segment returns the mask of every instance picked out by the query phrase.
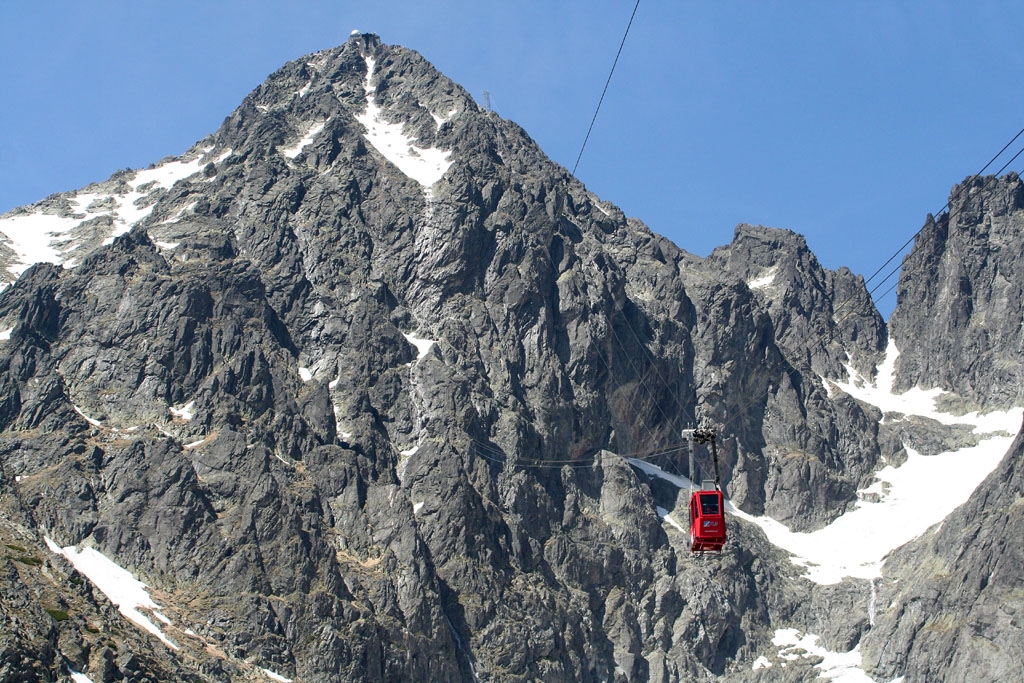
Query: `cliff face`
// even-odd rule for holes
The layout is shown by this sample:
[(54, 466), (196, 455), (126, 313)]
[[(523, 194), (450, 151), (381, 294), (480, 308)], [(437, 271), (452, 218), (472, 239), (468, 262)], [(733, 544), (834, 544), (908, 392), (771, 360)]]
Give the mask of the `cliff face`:
[(904, 675), (915, 680), (1000, 681), (1017, 676), (1024, 654), (1020, 616), (1024, 610), (1020, 571), (1024, 557), (1024, 474), (1022, 466), (1022, 439), (1019, 435), (999, 468), (984, 481), (969, 502), (957, 510), (941, 527), (899, 550), (888, 563), (877, 602), (888, 607), (880, 610), (877, 622), (864, 641), (865, 656), (879, 676)]
[[(14, 282), (0, 297), (0, 321), (10, 337), (0, 343), (0, 527), (9, 551), (4, 564), (0, 672), (54, 679), (69, 667), (104, 680), (234, 680), (273, 674), (304, 680), (692, 680), (723, 676), (744, 680), (778, 627), (803, 619), (836, 644), (852, 649), (867, 628), (862, 585), (814, 589), (755, 526), (734, 522), (729, 553), (696, 559), (674, 521), (686, 519), (687, 493), (625, 459), (643, 460), (669, 473), (686, 471), (678, 433), (702, 420), (720, 426), (723, 483), (734, 504), (751, 514), (767, 514), (797, 530), (818, 529), (852, 507), (884, 457), (900, 457), (904, 445), (875, 409), (829, 387), (852, 367), (867, 373), (881, 355), (887, 334), (858, 277), (821, 268), (799, 236), (741, 225), (733, 243), (704, 260), (688, 254), (597, 197), (543, 155), (522, 129), (478, 108), (467, 94), (414, 53), (359, 34), (344, 45), (288, 64), (255, 90), (215, 133), (181, 156), (0, 217), (9, 240), (3, 263)], [(162, 639), (147, 636), (114, 610), (71, 563), (83, 548), (97, 549), (149, 585), (158, 608), (145, 608)], [(30, 267), (16, 239), (18, 220), (60, 226), (49, 263)], [(797, 681), (818, 674), (808, 665), (774, 672)]]
[(890, 321), (892, 333), (901, 351), (897, 377), (899, 388), (936, 386), (958, 393), (973, 405), (991, 409), (1023, 402), (1021, 373), (1024, 344), (1022, 297), (1024, 276), (1019, 237), (1024, 226), (1024, 184), (1015, 173), (996, 179), (990, 177), (969, 179), (951, 190), (949, 211), (926, 223), (904, 263), (898, 289), (898, 305)]
[(765, 305), (770, 315), (779, 345), (795, 365), (811, 367), (819, 375), (832, 378), (845, 376), (844, 366), (847, 362), (863, 374), (871, 374), (878, 362), (887, 342), (886, 325), (867, 296), (863, 279), (844, 268), (834, 272), (822, 268), (802, 237), (792, 232), (756, 226), (739, 225), (732, 244), (714, 250), (708, 259), (708, 267), (717, 267), (740, 278)]
[[(879, 584), (877, 623), (863, 641), (866, 659), (877, 676), (905, 675), (910, 680), (997, 681), (1014, 677), (1024, 661), (1021, 643), (1021, 565), (1024, 522), (1022, 515), (1021, 438), (1019, 434), (998, 467), (979, 485), (972, 497), (940, 526), (894, 553)], [(952, 409), (962, 411), (979, 406), (990, 410), (1020, 404), (1021, 287), (1024, 282), (1019, 264), (1019, 231), (1024, 220), (1024, 186), (1015, 175), (970, 179), (952, 189), (949, 212), (928, 220), (904, 264), (899, 286), (899, 301), (890, 326), (901, 353), (896, 368), (896, 386), (906, 389), (916, 386), (938, 387), (955, 392), (945, 398)], [(975, 464), (965, 462), (963, 475), (969, 476)]]

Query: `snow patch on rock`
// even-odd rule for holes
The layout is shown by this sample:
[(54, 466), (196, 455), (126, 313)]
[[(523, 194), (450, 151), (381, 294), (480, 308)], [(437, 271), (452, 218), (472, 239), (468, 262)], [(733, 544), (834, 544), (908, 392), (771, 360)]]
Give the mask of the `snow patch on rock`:
[[(786, 663), (809, 657), (821, 657), (820, 663), (814, 665), (820, 672), (819, 677), (843, 683), (876, 683), (861, 669), (862, 657), (859, 651), (859, 645), (849, 652), (845, 653), (833, 652), (817, 644), (821, 637), (809, 633), (803, 634), (795, 628), (777, 629), (771, 643), (780, 649), (777, 656), (783, 661), (782, 666), (785, 667)], [(754, 670), (771, 667), (771, 664), (764, 656), (755, 661)], [(891, 683), (898, 683), (901, 679), (897, 679)]]
[(282, 149), (281, 152), (284, 156), (290, 159), (295, 159), (315, 138), (325, 127), (327, 120), (321, 122), (312, 124), (296, 144), (290, 147)]
[(83, 418), (91, 425), (95, 427), (102, 427), (102, 422), (86, 415), (77, 405), (73, 405), (73, 408), (77, 414), (78, 414)]
[(673, 518), (668, 510), (659, 506), (660, 507), (656, 507), (656, 512), (661, 519), (669, 524), (680, 532), (686, 534), (690, 533), (677, 521)]
[(182, 406), (173, 406), (169, 407), (169, 411), (174, 417), (182, 419), (189, 422), (194, 416), (195, 401), (194, 400)]
[(62, 548), (47, 536), (44, 540), (51, 552), (64, 556), (79, 572), (87, 577), (119, 610), (123, 616), (161, 640), (165, 645), (174, 650), (179, 649), (140, 609), (148, 609), (160, 620), (167, 624), (171, 623), (169, 619), (159, 613), (160, 606), (152, 600), (147, 591), (148, 586), (138, 580), (129, 572), (105, 556), (94, 548), (88, 547), (78, 550), (73, 545)]
[[(66, 197), (71, 210), (70, 215), (58, 215), (41, 208), (29, 213), (19, 213), (0, 219), (0, 231), (4, 242), (15, 252), (16, 258), (8, 269), (17, 278), (34, 263), (47, 262), (71, 268), (78, 264), (67, 255), (79, 245), (69, 234), (85, 222), (104, 216), (111, 217), (113, 226), (103, 244), (111, 244), (115, 238), (130, 231), (132, 227), (150, 215), (156, 203), (155, 193), (170, 188), (177, 182), (197, 174), (203, 167), (203, 161), (214, 147), (207, 147), (192, 153), (191, 158), (180, 157), (149, 169), (139, 170), (124, 178), (122, 187), (117, 191), (105, 193), (92, 191), (78, 192)], [(216, 160), (224, 159), (232, 150), (228, 150)]]
[(372, 57), (366, 57), (367, 73), (365, 86), (367, 106), (364, 113), (355, 117), (367, 129), (363, 136), (371, 145), (404, 174), (419, 183), (425, 191), (442, 178), (452, 163), (449, 151), (433, 148), (418, 147), (413, 140), (403, 133), (403, 124), (388, 123), (383, 116), (383, 110), (376, 104), (375, 97), (376, 88), (373, 84), (375, 61)]
[(403, 335), (406, 339), (408, 341), (417, 348), (417, 361), (421, 360), (428, 353), (430, 349), (436, 342), (435, 340), (420, 338), (413, 333), (403, 333)]
[(757, 277), (747, 282), (748, 288), (752, 290), (763, 289), (772, 285), (775, 281), (777, 273), (777, 266), (772, 266), (772, 267), (763, 272)]
[(981, 414), (975, 411), (961, 416), (936, 410), (936, 399), (949, 393), (939, 388), (925, 389), (915, 387), (903, 393), (894, 393), (895, 365), (900, 353), (894, 341), (890, 338), (884, 358), (879, 365), (873, 382), (859, 374), (852, 366), (845, 366), (849, 378), (846, 383), (822, 379), (831, 396), (838, 389), (861, 401), (877, 407), (884, 413), (898, 413), (929, 418), (946, 425), (961, 424), (974, 424), (976, 434), (999, 432), (1016, 434), (1019, 428), (1024, 409), (1018, 408)]

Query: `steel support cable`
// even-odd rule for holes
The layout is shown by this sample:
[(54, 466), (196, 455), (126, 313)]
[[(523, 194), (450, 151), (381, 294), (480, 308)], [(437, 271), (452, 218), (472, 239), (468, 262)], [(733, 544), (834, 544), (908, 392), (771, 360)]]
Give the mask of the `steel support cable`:
[[(627, 322), (627, 327), (640, 347), (650, 359), (652, 367), (663, 385), (673, 397), (680, 409), (689, 417), (689, 412), (670, 390), (671, 388), (656, 366), (653, 357), (631, 325)], [(722, 430), (747, 412), (753, 404), (767, 396), (772, 387), (767, 390), (751, 398), (728, 420), (721, 426)], [(1024, 132), (1024, 127), (1011, 140), (976, 173), (968, 179), (967, 183), (981, 176), (995, 160), (999, 158)], [(853, 310), (837, 321), (827, 335), (819, 334), (818, 341), (822, 348), (833, 339), (840, 324), (853, 315)], [(885, 268), (890, 263), (922, 232), (923, 228), (918, 231), (866, 281), (866, 284)], [(650, 389), (644, 382), (640, 383), (657, 406), (663, 418), (669, 422), (668, 416)], [(867, 293), (870, 297), (899, 270), (899, 265)], [(993, 176), (997, 177), (1024, 152), (1023, 147), (1001, 167)], [(792, 383), (801, 372), (796, 368), (791, 366), (785, 372)], [(616, 331), (614, 325), (611, 325), (612, 334), (624, 352), (625, 346)], [(850, 298), (834, 311), (833, 317), (854, 300)], [(627, 361), (639, 379), (639, 372), (627, 353)], [(939, 214), (950, 206), (950, 200), (939, 210)], [(888, 288), (882, 296), (886, 295), (895, 288), (897, 283)], [(653, 438), (650, 428), (643, 424), (649, 434)], [(957, 215), (958, 211), (950, 214), (949, 219)], [(630, 457), (628, 453), (621, 457)], [(606, 362), (610, 375), (611, 371)]]
[[(895, 274), (900, 270), (903, 264), (899, 264), (890, 271), (874, 288), (869, 291), (869, 295), (873, 295), (877, 290)], [(997, 171), (992, 177), (997, 179), (1002, 172), (1019, 157), (1024, 153), (1024, 146), (1018, 152)], [(924, 228), (922, 228), (915, 233), (910, 240), (901, 247), (901, 251), (922, 233)], [(953, 218), (959, 214), (963, 209), (949, 213), (946, 220), (951, 224)], [(980, 176), (980, 172), (971, 177), (963, 184), (966, 185)], [(951, 198), (939, 213), (939, 215), (950, 206)], [(965, 207), (969, 198), (965, 200), (964, 205)], [(987, 185), (983, 185), (981, 189), (984, 190)]]
[(881, 294), (879, 295), (878, 299), (881, 300), (891, 292), (898, 286), (899, 282), (900, 281), (895, 282)]
[[(598, 103), (589, 126), (588, 130), (573, 168), (572, 173), (575, 176), (577, 169), (594, 126), (599, 112), (621, 53), (639, 5), (639, 0), (637, 0), (620, 44)], [(871, 282), (877, 275), (883, 269), (905, 249), (916, 236), (916, 235), (909, 240), (881, 266), (866, 282), (866, 284)], [(974, 177), (978, 176), (985, 171), (992, 162), (1006, 150), (1020, 135), (1024, 134), (1024, 127), (1020, 132), (995, 155)], [(652, 361), (652, 367), (666, 389), (671, 389), (668, 384), (654, 363)], [(649, 352), (639, 338), (632, 326), (627, 324), (631, 332), (637, 340), (638, 344), (642, 348), (649, 354)], [(673, 398), (687, 417), (694, 419), (689, 413), (681, 402), (673, 394)], [(738, 415), (746, 411), (755, 399), (752, 399), (740, 412), (725, 424), (728, 424), (734, 421)], [(625, 348), (614, 329), (614, 324), (611, 328), (613, 335), (619, 344), (620, 348), (625, 349)], [(668, 418), (659, 402), (655, 401), (659, 411), (667, 422)], [(640, 382), (647, 391), (652, 400), (655, 398), (653, 394), (644, 382)], [(629, 363), (634, 368), (634, 372), (639, 377), (635, 367), (630, 359)], [(793, 368), (787, 374), (797, 373), (797, 369)], [(644, 426), (653, 437), (650, 429), (645, 423)], [(612, 374), (607, 362), (605, 364), (609, 371), (609, 376)], [(881, 281), (884, 283), (891, 275)], [(876, 287), (868, 294), (875, 292)], [(841, 308), (836, 310), (837, 314), (842, 307)], [(602, 361), (605, 359), (601, 355)]]
[[(590, 136), (613, 75), (639, 6), (639, 0), (635, 4), (611, 68), (583, 142), (572, 171), (574, 177)], [(664, 409), (646, 384), (641, 381), (641, 385), (646, 389), (651, 399), (666, 422), (670, 421)], [(652, 361), (652, 367), (671, 395), (671, 388), (661, 375), (656, 365)], [(673, 395), (673, 399), (687, 417), (693, 419), (689, 412), (678, 398)], [(632, 326), (627, 323), (628, 327), (642, 348), (647, 351)], [(611, 329), (621, 349), (626, 350), (614, 329), (614, 325), (610, 325)], [(640, 375), (630, 359), (630, 365), (639, 379)], [(653, 439), (653, 431), (644, 423), (649, 434)], [(610, 366), (606, 363), (607, 368), (611, 377)]]
[[(519, 457), (511, 464), (529, 468), (559, 468), (563, 467), (578, 468), (588, 468), (593, 466), (593, 462), (583, 462), (578, 459), (548, 459)], [(659, 457), (685, 451), (686, 447), (682, 445), (678, 445), (661, 449), (614, 454), (620, 457), (647, 461)], [(473, 439), (472, 444), (474, 452), (482, 458), (500, 464), (509, 464), (508, 458), (498, 456), (505, 456), (504, 452), (484, 442)]]
[[(581, 159), (612, 77), (639, 5), (639, 0), (635, 5), (604, 87), (576, 161), (571, 174), (575, 175), (579, 163)], [(919, 230), (903, 245), (864, 282), (868, 284), (912, 242), (922, 230)], [(1023, 127), (1004, 147), (985, 164), (983, 168), (971, 177), (968, 182), (978, 177), (1011, 145), (1024, 133)], [(736, 414), (722, 425), (723, 429), (727, 425), (735, 421), (740, 415), (744, 414), (755, 401), (767, 395), (767, 391), (748, 401)], [(852, 314), (852, 312), (836, 322), (836, 326), (830, 331), (827, 340), (820, 333), (818, 341), (823, 345), (833, 338), (838, 325)], [(642, 343), (632, 326), (627, 323), (627, 326), (636, 339), (640, 347), (649, 354), (649, 350)], [(868, 292), (870, 296), (893, 275), (892, 271), (874, 288)], [(665, 387), (670, 390), (667, 382), (652, 361), (652, 366)], [(626, 350), (614, 328), (614, 324), (610, 328), (621, 349)], [(1000, 173), (1022, 153), (1019, 152), (997, 172), (996, 177)], [(800, 372), (795, 368), (791, 367), (786, 373), (791, 379)], [(833, 317), (853, 301), (850, 299), (833, 312)], [(683, 404), (672, 394), (678, 405), (688, 417), (690, 415)], [(654, 401), (665, 420), (669, 420), (659, 402)], [(605, 365), (611, 378), (611, 369), (602, 354), (598, 354)], [(639, 382), (647, 391), (652, 400), (656, 398), (644, 382)], [(653, 438), (653, 433), (646, 424), (642, 423), (644, 427)], [(639, 375), (631, 360), (628, 360), (635, 374)], [(557, 461), (536, 461), (554, 465)], [(938, 212), (940, 213), (949, 206), (949, 202)], [(576, 463), (579, 461), (564, 461), (564, 464)], [(890, 287), (885, 293), (886, 295), (894, 287)], [(622, 454), (623, 458), (629, 454)]]
[(595, 123), (597, 116), (606, 93), (624, 45), (638, 8), (640, 0), (637, 0), (623, 36), (612, 66), (598, 102), (587, 132), (576, 161), (572, 170), (572, 175), (575, 176), (577, 168)]
[[(902, 269), (902, 263), (897, 265), (887, 273), (885, 277), (876, 284), (873, 288), (868, 291), (868, 295), (874, 298), (875, 293)], [(1005, 169), (1024, 153), (1023, 147), (991, 177), (997, 179)], [(881, 300), (895, 289), (899, 283), (899, 279), (878, 295), (877, 300)], [(900, 252), (921, 235), (925, 228), (921, 228), (900, 248)], [(946, 216), (947, 223), (951, 224), (953, 219), (964, 209), (962, 208), (951, 212)], [(837, 327), (856, 312), (851, 311), (835, 322)], [(941, 213), (948, 208), (954, 199), (950, 199), (937, 215), (941, 218)], [(974, 175), (966, 181), (965, 185), (978, 177), (980, 173)], [(834, 327), (828, 342), (836, 332)], [(981, 190), (985, 189), (987, 185), (987, 180), (985, 185), (982, 185)], [(964, 203), (963, 207), (967, 205), (969, 198)], [(892, 261), (893, 256), (885, 265)]]
[[(869, 284), (916, 239), (923, 229), (923, 227), (917, 231), (900, 247), (869, 277), (865, 281), (865, 288)], [(1019, 138), (1024, 134), (1024, 127), (1015, 135), (977, 172), (969, 178), (964, 184), (968, 183), (979, 177)], [(843, 310), (853, 299), (849, 299), (833, 311), (833, 317)], [(952, 197), (933, 215), (937, 216), (951, 206)], [(995, 173), (996, 177), (1019, 155), (1019, 151), (1011, 160)], [(870, 296), (878, 289), (881, 283), (868, 292)], [(892, 276), (892, 271), (882, 280), (882, 284)], [(899, 264), (893, 271), (898, 271), (901, 266)], [(842, 320), (846, 320), (847, 315)]]
[[(675, 444), (659, 448), (621, 453), (617, 455), (644, 460), (669, 454), (686, 449), (685, 445)], [(490, 443), (477, 439), (470, 439), (473, 449), (478, 453), (485, 456), (490, 455), (492, 460), (507, 456), (501, 448)], [(579, 459), (568, 458), (564, 459), (551, 459), (522, 457), (517, 458), (517, 462), (525, 462), (551, 464), (567, 464), (580, 463)]]
[[(892, 255), (864, 282), (866, 286), (886, 267), (906, 249), (921, 231), (919, 230), (909, 239)], [(976, 173), (968, 179), (968, 183), (972, 181), (983, 174), (994, 161), (1000, 156), (1022, 135), (1024, 135), (1024, 127), (1017, 134)], [(939, 215), (950, 206), (951, 198), (945, 204), (935, 215)], [(998, 175), (1005, 167), (994, 175)]]
[[(1015, 135), (977, 172), (966, 181), (965, 185), (979, 177), (1019, 138), (1024, 134), (1024, 127)], [(873, 279), (905, 249), (922, 232), (923, 228), (916, 232), (911, 238), (865, 281), (865, 286)], [(723, 430), (728, 425), (732, 423), (747, 411), (755, 402), (768, 395), (769, 390), (750, 399), (728, 420), (721, 426)], [(818, 341), (824, 350), (825, 345), (833, 340), (840, 324), (853, 315), (855, 311), (851, 311), (837, 321), (827, 335), (819, 334)], [(891, 271), (873, 288), (867, 292), (870, 297), (893, 276), (900, 269), (899, 265)], [(1024, 147), (1012, 157), (994, 174), (996, 178), (1024, 152)], [(798, 369), (791, 366), (785, 373), (792, 382), (799, 373)], [(850, 298), (833, 312), (833, 317), (849, 305), (854, 300)], [(647, 350), (631, 326), (627, 325), (641, 347)], [(655, 372), (661, 380), (666, 389), (670, 389), (667, 382), (655, 368)], [(952, 200), (950, 198), (938, 212), (939, 215), (949, 207)], [(881, 296), (885, 296), (896, 287), (897, 283), (887, 289)], [(678, 403), (679, 407), (689, 416), (688, 412), (682, 404)], [(960, 212), (955, 212), (948, 215), (950, 220)]]
[[(768, 391), (763, 392), (745, 401), (740, 408), (731, 418), (721, 425), (722, 431), (727, 426), (731, 424), (748, 411), (752, 406), (756, 402), (767, 396), (772, 387), (769, 387)], [(1022, 135), (1024, 135), (1024, 127), (1014, 137), (1001, 148), (998, 153), (989, 160), (978, 172), (973, 175), (964, 183), (965, 185), (969, 183), (982, 175), (994, 161), (1004, 154), (1013, 143)], [(824, 351), (825, 344), (833, 340), (840, 325), (849, 317), (854, 314), (854, 311), (850, 311), (836, 322), (827, 335), (818, 333), (818, 342)], [(915, 240), (924, 229), (924, 227), (915, 232), (909, 240), (878, 269), (877, 269), (865, 283), (865, 285), (873, 279), (905, 249), (911, 243)], [(871, 296), (887, 283), (898, 270), (900, 266), (897, 266), (886, 275), (878, 284), (868, 291), (868, 296)], [(1015, 155), (992, 175), (996, 178), (1020, 157), (1024, 152), (1024, 147)], [(800, 371), (792, 366), (783, 372), (794, 383), (797, 377), (801, 375)], [(853, 300), (851, 297), (834, 311), (834, 316), (848, 306)], [(640, 347), (647, 350), (632, 327), (628, 325), (630, 332), (632, 332)], [(668, 383), (653, 365), (655, 373), (665, 386), (669, 389)], [(950, 207), (951, 199), (937, 212), (940, 214)], [(897, 283), (888, 288), (882, 296), (888, 295), (899, 284)], [(949, 214), (947, 220), (951, 220), (955, 216), (964, 209), (960, 209)], [(612, 333), (620, 345), (625, 351), (625, 347), (621, 341), (614, 332), (614, 328), (612, 326)], [(666, 420), (669, 419), (658, 403), (658, 409)], [(681, 410), (685, 411), (682, 403), (678, 403)]]
[[(902, 269), (902, 264), (897, 264), (873, 288), (868, 291), (868, 295), (873, 297), (880, 288)], [(875, 273), (872, 278), (876, 276), (886, 266), (890, 263), (909, 245), (923, 233), (925, 226), (920, 229), (892, 256)], [(983, 169), (969, 178), (961, 186), (965, 186), (980, 176), (994, 160), (1004, 152), (1024, 132), (1023, 128)], [(1024, 153), (1024, 146), (990, 177), (997, 180), (1000, 174), (1005, 170)], [(831, 341), (839, 325), (854, 314), (853, 310), (836, 321), (826, 342)], [(946, 217), (947, 222), (952, 223), (953, 218), (957, 216), (967, 204), (968, 199), (961, 208), (950, 212)], [(898, 281), (887, 288), (877, 299), (883, 298), (890, 293), (899, 285)], [(949, 199), (936, 215), (941, 217), (942, 212), (949, 208), (951, 204), (958, 196)], [(833, 316), (839, 313), (853, 299), (850, 299), (834, 311)], [(980, 190), (985, 189), (990, 181), (986, 180)]]

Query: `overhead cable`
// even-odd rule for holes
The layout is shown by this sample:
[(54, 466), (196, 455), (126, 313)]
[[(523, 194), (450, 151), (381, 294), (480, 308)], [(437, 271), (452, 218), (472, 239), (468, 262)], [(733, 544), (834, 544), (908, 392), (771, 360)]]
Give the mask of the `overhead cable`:
[(637, 0), (623, 36), (615, 58), (591, 121), (583, 143), (572, 171), (572, 175), (575, 176), (577, 168), (595, 123), (597, 116), (602, 104), (620, 55), (637, 11), (640, 0)]

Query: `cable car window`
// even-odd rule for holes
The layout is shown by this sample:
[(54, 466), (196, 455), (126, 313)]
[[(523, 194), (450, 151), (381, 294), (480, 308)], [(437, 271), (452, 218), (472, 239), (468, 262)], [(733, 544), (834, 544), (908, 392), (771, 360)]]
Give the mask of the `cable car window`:
[(717, 495), (700, 495), (701, 503), (701, 515), (716, 515), (720, 514), (718, 499)]

